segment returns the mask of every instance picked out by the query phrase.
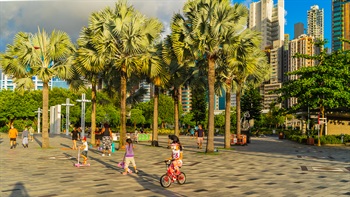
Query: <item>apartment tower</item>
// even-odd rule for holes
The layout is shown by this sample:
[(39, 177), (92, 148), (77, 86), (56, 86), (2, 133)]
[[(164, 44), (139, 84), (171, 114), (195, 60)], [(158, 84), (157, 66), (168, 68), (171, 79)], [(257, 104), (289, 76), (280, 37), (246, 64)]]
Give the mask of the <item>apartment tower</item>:
[[(313, 38), (315, 37), (304, 34), (297, 38), (290, 41), (289, 44), (289, 57), (288, 72), (290, 72), (298, 70), (303, 67), (306, 67), (315, 66), (316, 62), (314, 60), (302, 58), (295, 58), (294, 55), (298, 53), (312, 56), (318, 54), (319, 54), (320, 50), (312, 43), (314, 43), (316, 38)], [(291, 98), (287, 100), (287, 106), (288, 108), (296, 104), (297, 103), (297, 99), (295, 98)], [(288, 75), (288, 80), (295, 80), (299, 78), (299, 76), (295, 75), (290, 75), (289, 77)]]
[(332, 0), (332, 51), (341, 49), (344, 50), (350, 50), (350, 44), (341, 42), (339, 38), (344, 38), (350, 40), (350, 0)]
[(258, 2), (254, 2), (250, 4), (249, 17), (249, 28), (261, 32), (262, 40), (261, 49), (265, 51), (268, 57), (269, 62), (271, 66), (271, 73), (269, 81), (265, 82), (261, 87), (260, 91), (264, 98), (263, 105), (263, 110), (266, 111), (270, 108), (270, 104), (275, 101), (278, 97), (278, 95), (269, 94), (270, 91), (282, 87), (283, 63), (285, 62), (283, 57), (284, 51), (283, 53), (284, 37), (284, 22), (285, 24), (284, 15), (284, 0), (278, 0), (276, 5), (273, 0), (261, 0)]
[(313, 5), (315, 6), (311, 6), (311, 8), (307, 13), (308, 20), (307, 18), (308, 27), (307, 31), (308, 35), (313, 37), (317, 40), (323, 40), (324, 38), (324, 9), (319, 9), (319, 6), (317, 5)]

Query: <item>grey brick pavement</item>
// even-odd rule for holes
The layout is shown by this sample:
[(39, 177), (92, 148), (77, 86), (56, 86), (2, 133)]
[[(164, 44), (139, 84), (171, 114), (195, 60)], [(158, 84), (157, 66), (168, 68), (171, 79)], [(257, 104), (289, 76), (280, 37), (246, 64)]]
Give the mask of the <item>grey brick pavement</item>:
[[(251, 143), (247, 146), (232, 146), (233, 150), (219, 149), (218, 155), (205, 155), (203, 151), (196, 148), (195, 140), (187, 136), (179, 137), (185, 147), (184, 152), (184, 165), (182, 170), (187, 176), (187, 182), (183, 185), (173, 184), (167, 189), (162, 188), (159, 183), (160, 176), (165, 173), (165, 167), (162, 161), (170, 155), (170, 150), (165, 148), (167, 140), (166, 136), (160, 136), (160, 147), (151, 147), (147, 141), (135, 145), (136, 162), (140, 173), (125, 176), (120, 174), (122, 170), (117, 165), (125, 152), (117, 151), (110, 157), (102, 157), (100, 152), (93, 148), (89, 150), (90, 167), (77, 168), (72, 165), (76, 162), (77, 152), (69, 149), (72, 144), (71, 140), (64, 135), (50, 136), (50, 143), (52, 148), (44, 150), (40, 148), (41, 136), (36, 133), (34, 142), (30, 142), (28, 150), (19, 145), (16, 149), (9, 149), (9, 138), (0, 138), (0, 197), (32, 196), (36, 197), (67, 196), (279, 196), (350, 196), (350, 147), (322, 147), (302, 145), (286, 140), (278, 140), (277, 137), (253, 138)], [(223, 148), (223, 137), (215, 137), (215, 145)]]

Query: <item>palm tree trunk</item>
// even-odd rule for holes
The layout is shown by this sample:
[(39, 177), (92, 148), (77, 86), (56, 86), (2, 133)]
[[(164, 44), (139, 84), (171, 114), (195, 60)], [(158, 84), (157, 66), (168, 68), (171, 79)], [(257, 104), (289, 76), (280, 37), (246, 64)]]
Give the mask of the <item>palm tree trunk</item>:
[(225, 114), (225, 137), (224, 144), (225, 148), (230, 148), (230, 141), (231, 137), (230, 126), (231, 122), (230, 121), (230, 117), (231, 99), (231, 87), (228, 87), (226, 93), (226, 97)]
[(208, 58), (209, 62), (208, 63), (208, 78), (209, 94), (209, 98), (208, 125), (208, 130), (206, 153), (214, 152), (214, 99), (215, 91), (214, 93), (215, 74), (215, 59), (211, 56), (209, 57)]
[(151, 145), (154, 146), (159, 146), (158, 141), (158, 107), (159, 93), (159, 89), (157, 85), (155, 85), (154, 92), (154, 104), (153, 121), (153, 125), (152, 140)]
[(179, 101), (178, 97), (179, 93), (179, 89), (177, 88), (175, 88), (174, 91), (174, 123), (175, 127), (174, 130), (174, 134), (177, 136), (179, 136), (179, 110), (178, 105), (179, 107)]
[(49, 148), (49, 140), (48, 123), (48, 117), (49, 93), (49, 89), (48, 82), (43, 82), (43, 89), (42, 94), (43, 98), (43, 103), (42, 120), (42, 148)]
[(322, 121), (324, 121), (324, 122), (322, 125), (321, 123), (320, 129), (319, 136), (322, 137), (324, 131), (325, 131), (325, 118), (324, 120), (325, 116), (325, 109), (323, 105), (321, 105), (320, 109), (321, 113)]
[(240, 135), (241, 133), (241, 107), (240, 103), (241, 99), (241, 84), (237, 84), (236, 97), (236, 126), (237, 135)]
[(95, 145), (95, 137), (96, 121), (96, 86), (97, 86), (95, 81), (93, 81), (92, 86), (92, 94), (91, 98), (92, 104), (91, 123), (91, 139), (90, 143), (93, 145)]
[(123, 64), (121, 70), (121, 113), (121, 122), (120, 141), (120, 147), (123, 148), (125, 147), (126, 133), (126, 95), (127, 83), (126, 85), (127, 79), (127, 73), (126, 66), (127, 65)]

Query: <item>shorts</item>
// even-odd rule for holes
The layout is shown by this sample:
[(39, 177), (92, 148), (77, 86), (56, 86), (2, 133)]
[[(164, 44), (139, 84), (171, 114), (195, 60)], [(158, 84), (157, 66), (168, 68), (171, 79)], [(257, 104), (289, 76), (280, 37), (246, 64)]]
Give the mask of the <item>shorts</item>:
[(72, 137), (72, 140), (77, 140), (79, 138), (77, 137)]
[(82, 151), (82, 153), (81, 154), (85, 156), (86, 157), (87, 157), (88, 151)]
[(16, 141), (16, 138), (10, 138), (10, 141)]
[(103, 135), (102, 140), (103, 149), (107, 150), (111, 150), (111, 144), (112, 142), (110, 136), (104, 136)]
[(197, 141), (198, 144), (202, 144), (203, 142), (203, 137), (199, 137), (198, 136)]
[(136, 165), (134, 157), (125, 157), (124, 164), (124, 170), (126, 167), (127, 169), (129, 165), (131, 162), (133, 166), (136, 167)]

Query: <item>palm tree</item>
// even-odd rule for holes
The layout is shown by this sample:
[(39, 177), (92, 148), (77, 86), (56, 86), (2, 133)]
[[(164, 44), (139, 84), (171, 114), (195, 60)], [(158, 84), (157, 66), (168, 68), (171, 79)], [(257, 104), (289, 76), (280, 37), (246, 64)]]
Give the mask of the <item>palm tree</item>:
[(177, 61), (173, 46), (172, 36), (167, 36), (163, 44), (163, 58), (165, 62), (167, 70), (171, 77), (167, 85), (169, 89), (172, 89), (172, 97), (174, 101), (174, 121), (175, 129), (174, 134), (178, 136), (180, 135), (179, 128), (179, 102), (181, 99), (181, 95), (182, 87), (187, 84), (193, 75), (195, 66), (194, 64), (193, 57), (191, 57), (191, 51), (184, 49), (186, 53), (183, 54), (184, 58), (184, 62), (183, 60), (180, 65), (178, 61)]
[[(188, 48), (193, 51), (197, 59), (203, 59), (207, 60), (208, 72), (209, 108), (208, 121), (208, 140), (206, 152), (214, 152), (214, 97), (215, 69), (218, 65), (217, 60), (226, 52), (223, 46), (230, 43), (230, 37), (236, 34), (236, 27), (246, 23), (247, 10), (246, 7), (241, 4), (236, 4), (232, 7), (230, 0), (219, 0), (215, 1), (201, 0), (194, 0), (186, 3), (183, 9), (184, 17), (180, 14), (175, 14), (172, 23), (172, 33), (174, 38), (177, 38), (173, 45), (176, 55), (180, 61), (183, 60), (183, 48)], [(183, 33), (185, 37), (183, 38), (184, 42), (181, 42)]]
[(49, 35), (43, 30), (41, 31), (38, 27), (38, 33), (34, 34), (24, 32), (20, 32), (16, 34), (12, 45), (8, 45), (5, 53), (1, 55), (0, 59), (2, 68), (5, 74), (14, 77), (14, 82), (20, 84), (19, 88), (26, 88), (31, 87), (31, 77), (36, 76), (43, 81), (43, 88), (42, 92), (43, 96), (42, 139), (42, 148), (49, 148), (48, 118), (49, 92), (49, 81), (54, 77), (58, 77), (62, 79), (70, 78), (72, 73), (71, 70), (71, 64), (73, 57), (72, 55), (75, 50), (74, 46), (71, 42), (67, 33), (55, 30)]
[[(235, 87), (234, 80), (239, 78), (240, 79), (243, 74), (247, 77), (251, 74), (255, 74), (260, 71), (255, 69), (258, 67), (254, 64), (243, 64), (239, 61), (249, 56), (252, 51), (252, 48), (258, 47), (261, 39), (259, 33), (247, 29), (230, 38), (232, 44), (224, 46), (230, 49), (226, 57), (223, 62), (223, 66), (217, 69), (219, 81), (218, 79), (217, 81), (220, 87), (224, 86), (225, 92), (226, 101), (225, 108), (225, 137), (224, 144), (225, 148), (230, 148), (230, 141), (231, 135), (230, 128), (231, 122), (230, 124), (231, 97), (231, 93)], [(241, 108), (237, 105), (237, 111)], [(244, 83), (244, 81), (240, 83)], [(238, 97), (240, 96), (238, 93)]]
[[(100, 77), (102, 73), (106, 68), (105, 68), (108, 64), (105, 58), (101, 55), (96, 47), (98, 46), (98, 42), (94, 36), (95, 32), (94, 28), (96, 23), (99, 23), (102, 17), (99, 13), (93, 13), (89, 20), (89, 27), (85, 27), (83, 28), (77, 41), (78, 47), (76, 54), (75, 61), (75, 71), (80, 74), (78, 75), (79, 79), (86, 80), (91, 84), (92, 88), (91, 95), (92, 108), (91, 113), (91, 142), (94, 146), (95, 142), (96, 117), (96, 100), (97, 84), (99, 83)], [(80, 77), (83, 76), (83, 79)]]
[[(244, 86), (249, 84), (255, 87), (259, 86), (265, 80), (266, 80), (270, 70), (270, 66), (267, 62), (266, 54), (259, 49), (260, 39), (254, 40), (246, 46), (237, 51), (237, 53), (232, 56), (228, 57), (228, 65), (234, 65), (233, 76), (233, 81), (235, 86), (236, 92), (236, 123), (237, 135), (241, 135), (241, 109), (240, 105), (241, 97)], [(253, 33), (253, 37), (258, 38), (257, 33)], [(243, 42), (246, 42), (246, 39), (242, 39)]]
[(102, 54), (106, 61), (110, 61), (113, 66), (120, 74), (120, 85), (121, 89), (120, 93), (121, 99), (121, 130), (120, 147), (124, 147), (126, 135), (126, 90), (128, 78), (134, 73), (147, 73), (149, 68), (149, 64), (142, 61), (142, 59), (147, 51), (152, 45), (155, 40), (159, 38), (162, 28), (162, 24), (156, 19), (146, 17), (132, 7), (134, 6), (128, 6), (125, 1), (121, 1), (115, 4), (115, 8), (114, 10), (108, 7), (98, 13), (101, 17), (94, 26), (94, 33), (96, 41), (96, 47), (99, 53)]

